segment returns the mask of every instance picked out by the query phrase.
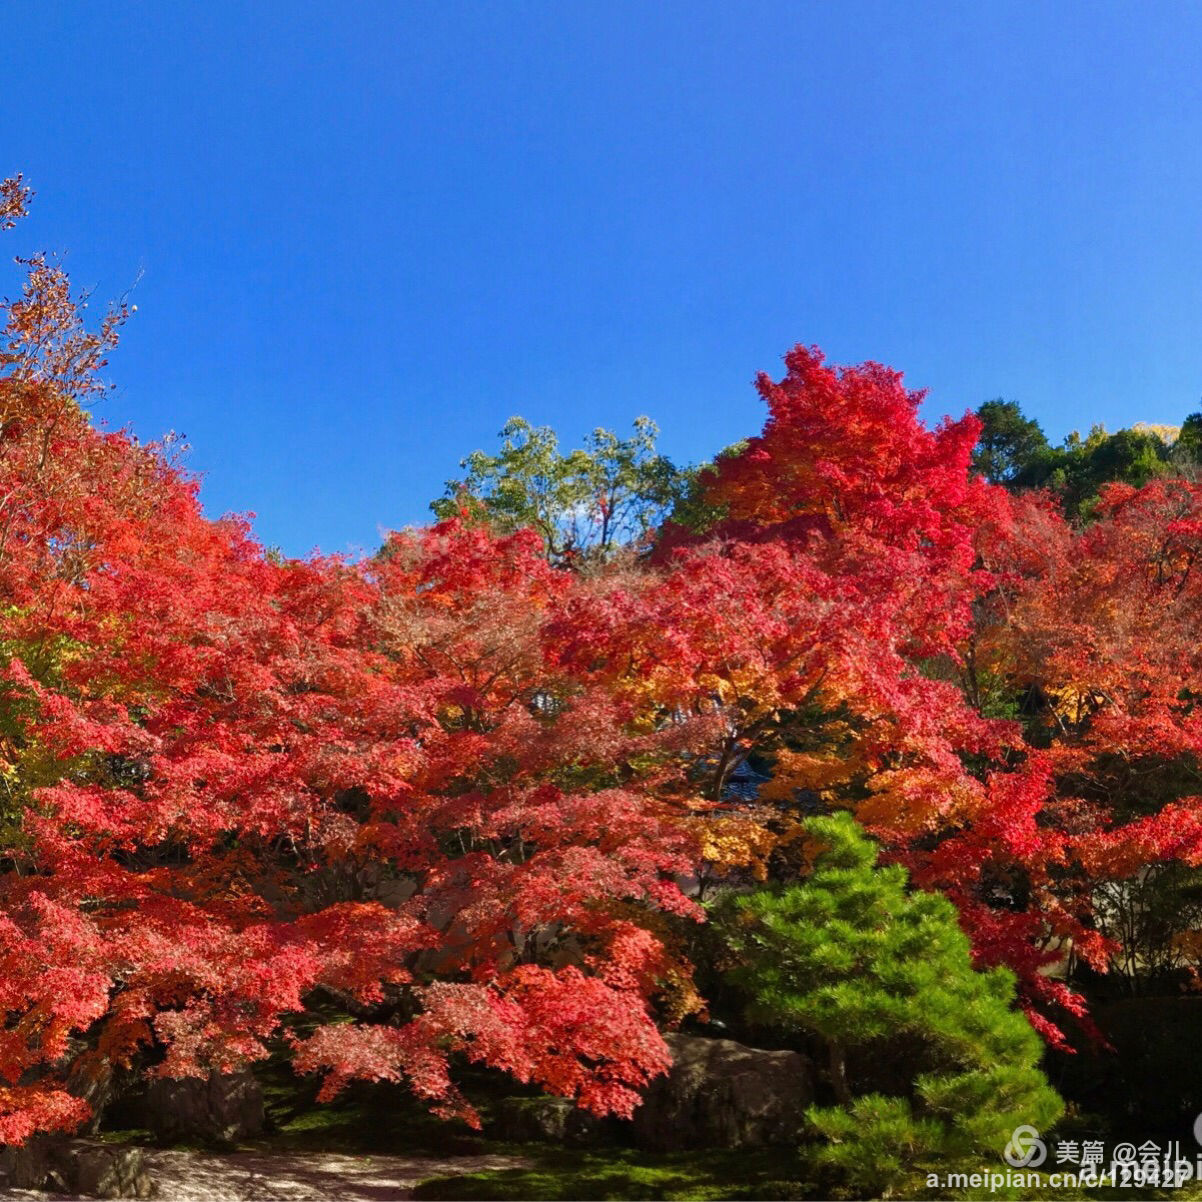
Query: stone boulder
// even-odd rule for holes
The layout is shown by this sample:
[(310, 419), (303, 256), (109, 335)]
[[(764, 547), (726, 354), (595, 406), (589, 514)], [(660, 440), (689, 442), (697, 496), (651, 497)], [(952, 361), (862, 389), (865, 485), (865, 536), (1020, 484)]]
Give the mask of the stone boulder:
[(632, 1121), (632, 1137), (640, 1148), (658, 1151), (698, 1148), (738, 1149), (800, 1142), (806, 1127), (804, 1111), (813, 1102), (815, 1074), (811, 1060), (799, 1052), (755, 1049), (730, 1040), (702, 1038), (671, 1033), (664, 1036), (675, 1059), (670, 1073), (651, 1082)]
[(69, 1182), (69, 1190), (81, 1196), (109, 1199), (126, 1198), (146, 1199), (153, 1196), (152, 1180), (146, 1169), (143, 1151), (134, 1147), (104, 1144), (97, 1141), (75, 1141), (71, 1161), (73, 1166)]
[(143, 1102), (146, 1124), (158, 1140), (165, 1143), (197, 1141), (218, 1145), (230, 1145), (259, 1134), (263, 1129), (265, 1117), (262, 1088), (251, 1072), (242, 1071), (231, 1074), (213, 1074), (207, 1078), (155, 1078), (148, 1084)]
[(154, 1196), (142, 1149), (130, 1146), (109, 1144), (97, 1140), (69, 1139), (59, 1136), (34, 1135), (23, 1146), (6, 1148), (0, 1162), (10, 1188), (28, 1190), (46, 1190), (77, 1197), (112, 1199), (128, 1198), (145, 1199)]
[(603, 1138), (604, 1121), (581, 1109), (570, 1099), (548, 1096), (526, 1098), (514, 1097), (501, 1099), (495, 1106), (491, 1132), (498, 1138), (515, 1142), (543, 1142), (573, 1145), (594, 1144)]
[(6, 1146), (0, 1154), (0, 1169), (8, 1186), (19, 1189), (65, 1188), (66, 1184), (58, 1174), (57, 1164), (69, 1142), (65, 1136), (36, 1133), (27, 1138), (20, 1146)]

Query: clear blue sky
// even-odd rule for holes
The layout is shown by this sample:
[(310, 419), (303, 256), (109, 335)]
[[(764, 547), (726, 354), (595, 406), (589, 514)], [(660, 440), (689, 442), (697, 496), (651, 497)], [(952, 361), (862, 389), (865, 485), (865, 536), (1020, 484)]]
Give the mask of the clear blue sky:
[(147, 438), (172, 428), (187, 434), (210, 512), (255, 510), (260, 536), (295, 553), (374, 546), (380, 529), (420, 520), (466, 451), (488, 445), (511, 413), (554, 424), (572, 443), (597, 423), (622, 428), (644, 411), (660, 422), (669, 454), (693, 461), (758, 428), (763, 414), (749, 382), (796, 341), (817, 342), (837, 361), (885, 360), (931, 391), (928, 413), (960, 412), (996, 395), (1019, 400), (1056, 437), (1091, 422), (1179, 421), (1202, 397), (1202, 7), (1182, 4), (625, 3), (183, 3), (6, 5), (6, 108), (0, 174), (22, 169), (39, 193), (31, 220), (6, 238), (7, 250), (63, 249), (75, 280), (116, 296), (144, 269), (134, 298), (140, 309), (109, 369), (119, 387), (99, 413)]

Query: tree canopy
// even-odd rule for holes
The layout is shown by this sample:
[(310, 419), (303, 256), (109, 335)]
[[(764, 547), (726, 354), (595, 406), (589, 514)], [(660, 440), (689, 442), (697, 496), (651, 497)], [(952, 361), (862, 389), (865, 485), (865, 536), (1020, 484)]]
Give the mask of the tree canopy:
[(461, 461), (466, 477), (448, 482), (445, 497), (430, 504), (433, 514), (440, 519), (463, 517), (487, 522), (502, 534), (529, 527), (541, 535), (548, 560), (557, 564), (574, 564), (606, 557), (618, 546), (644, 541), (685, 493), (689, 476), (656, 451), (657, 427), (648, 417), (636, 418), (632, 435), (624, 439), (601, 427), (589, 434), (585, 446), (562, 454), (556, 433), (547, 426), (535, 427), (515, 416), (500, 430), (501, 448), (494, 456), (478, 450)]
[[(550, 432), (511, 422), (499, 455), (473, 455), (429, 527), (392, 534), (364, 561), (269, 554), (242, 519), (210, 520), (171, 448), (95, 427), (85, 409), (127, 308), (88, 328), (60, 267), (30, 259), (24, 291), (8, 305), (0, 401), (0, 992), (0, 1143), (78, 1124), (88, 1112), (77, 1079), (107, 1072), (206, 1076), (280, 1054), (323, 1078), (326, 1098), (357, 1077), (403, 1083), (441, 1113), (476, 1118), (455, 1077), (464, 1061), (488, 1065), (601, 1113), (629, 1114), (646, 1082), (669, 1064), (661, 1030), (705, 1011), (690, 956), (702, 893), (794, 884), (808, 871), (807, 818), (849, 812), (917, 888), (947, 899), (923, 903), (943, 931), (952, 904), (978, 969), (1007, 968), (1029, 1023), (1060, 1047), (1089, 1029), (1076, 974), (1133, 964), (1113, 908), (1161, 865), (1202, 865), (1201, 574), (1202, 488), (1150, 432), (1092, 436), (1061, 451), (1080, 471), (1059, 491), (1026, 487), (1014, 445), (995, 440), (994, 482), (972, 466), (983, 419), (970, 414), (928, 428), (900, 374), (877, 363), (839, 368), (801, 344), (757, 384), (768, 413), (761, 431), (688, 476), (658, 455), (649, 422), (563, 455)], [(1202, 957), (1202, 938), (1184, 916), (1165, 971), (1193, 970)], [(5, 222), (21, 217), (28, 195), (16, 180), (0, 190)], [(730, 782), (752, 762), (762, 786), (736, 795)]]
[(808, 1117), (828, 1141), (817, 1146), (816, 1159), (864, 1196), (885, 1196), (927, 1171), (986, 1164), (1021, 1123), (1045, 1129), (1061, 1116), (1062, 1105), (1039, 1069), (1040, 1041), (1014, 1005), (1014, 977), (1004, 968), (977, 973), (953, 906), (940, 895), (906, 891), (906, 872), (899, 866), (876, 868), (877, 850), (846, 813), (806, 821), (805, 830), (818, 848), (811, 873), (800, 881), (729, 898), (724, 926), (738, 962), (728, 975), (747, 993), (751, 1014), (768, 1027), (812, 1034), (825, 1046), (830, 1086), (839, 1106), (812, 1107)]

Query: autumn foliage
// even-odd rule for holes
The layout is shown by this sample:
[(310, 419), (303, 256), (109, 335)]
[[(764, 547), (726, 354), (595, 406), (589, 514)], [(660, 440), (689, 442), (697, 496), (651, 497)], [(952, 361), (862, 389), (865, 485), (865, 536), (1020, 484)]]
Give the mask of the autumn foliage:
[[(268, 556), (242, 519), (209, 520), (170, 449), (98, 427), (84, 409), (127, 310), (121, 305), (88, 331), (59, 269), (38, 258), (8, 316), (0, 394), (0, 996), (0, 1144), (86, 1118), (77, 1081), (127, 1069), (175, 1076), (233, 1070), (287, 1045), (299, 1071), (324, 1073), (326, 1097), (354, 1078), (401, 1081), (442, 1113), (474, 1117), (452, 1081), (457, 1062), (486, 1063), (598, 1112), (630, 1113), (640, 1087), (670, 1061), (658, 1030), (702, 1009), (681, 939), (707, 887), (798, 876), (808, 859), (803, 820), (815, 812), (851, 809), (916, 882), (953, 900), (980, 963), (1018, 972), (1032, 1022), (1057, 1043), (1075, 1034), (1082, 999), (1047, 968), (1071, 955), (1104, 969), (1118, 950), (1094, 913), (1099, 884), (1134, 879), (1148, 863), (1202, 860), (1198, 620), (1202, 599), (1202, 488), (1183, 479), (1109, 490), (1089, 526), (1071, 525), (1047, 497), (1015, 497), (971, 472), (975, 418), (927, 429), (899, 375), (876, 364), (837, 370), (805, 346), (788, 353), (783, 378), (758, 383), (769, 413), (763, 432), (697, 478), (697, 522), (666, 522), (655, 542), (574, 565), (549, 556), (537, 530), (499, 528), (467, 512), (393, 536), (366, 561)], [(756, 798), (730, 799), (731, 775), (753, 758), (769, 777)], [(28, 194), (11, 181), (0, 195), (0, 222), (20, 217)]]

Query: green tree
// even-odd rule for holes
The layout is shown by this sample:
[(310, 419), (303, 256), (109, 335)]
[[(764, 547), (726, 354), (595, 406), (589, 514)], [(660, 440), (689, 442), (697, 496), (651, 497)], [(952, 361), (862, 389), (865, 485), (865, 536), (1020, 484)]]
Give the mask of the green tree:
[(1187, 416), (1182, 424), (1175, 447), (1178, 458), (1194, 465), (1202, 463), (1202, 412), (1195, 412)]
[[(1028, 422), (1013, 403), (988, 402), (977, 412), (987, 423), (973, 460), (981, 473), (1013, 490), (1045, 487), (1058, 495), (1069, 515), (1088, 517), (1103, 485), (1120, 481), (1140, 488), (1151, 480), (1180, 470), (1180, 455), (1157, 428), (1136, 426), (1111, 433), (1096, 423), (1085, 437), (1074, 430), (1057, 448), (1049, 445), (1035, 422)], [(1023, 433), (1024, 423), (1038, 431), (1038, 438), (1027, 439)]]
[(984, 403), (977, 409), (977, 416), (984, 425), (973, 455), (973, 465), (976, 471), (994, 483), (1008, 484), (1051, 448), (1038, 422), (1024, 416), (1018, 404), (998, 398)]
[(445, 496), (431, 503), (432, 512), (442, 520), (464, 512), (505, 532), (529, 526), (541, 533), (549, 560), (560, 564), (607, 556), (619, 546), (640, 541), (665, 518), (687, 488), (689, 476), (656, 451), (657, 427), (647, 416), (636, 419), (631, 437), (622, 440), (613, 432), (599, 427), (588, 436), (585, 447), (562, 453), (555, 432), (548, 426), (536, 427), (516, 416), (501, 431), (502, 446), (496, 455), (477, 450), (460, 462), (467, 475), (448, 482)]
[(806, 832), (822, 844), (812, 874), (804, 882), (727, 899), (722, 921), (742, 962), (729, 973), (733, 983), (750, 997), (749, 1018), (820, 1042), (825, 1048), (829, 1083), (837, 1106), (812, 1108), (807, 1115), (823, 1139), (813, 1154), (817, 1164), (855, 1192), (877, 1197), (916, 1183), (918, 1174), (995, 1164), (1018, 1124), (1044, 1130), (1059, 1118), (1063, 1105), (1039, 1069), (1042, 1041), (1014, 1006), (1014, 979), (1006, 969), (976, 972), (952, 903), (940, 895), (907, 891), (907, 875), (900, 866), (876, 867), (877, 849), (848, 814), (809, 819)]
[(1092, 450), (1082, 472), (1082, 500), (1095, 496), (1103, 483), (1118, 481), (1141, 487), (1153, 479), (1171, 473), (1169, 446), (1156, 433), (1135, 429), (1123, 429), (1107, 437)]

